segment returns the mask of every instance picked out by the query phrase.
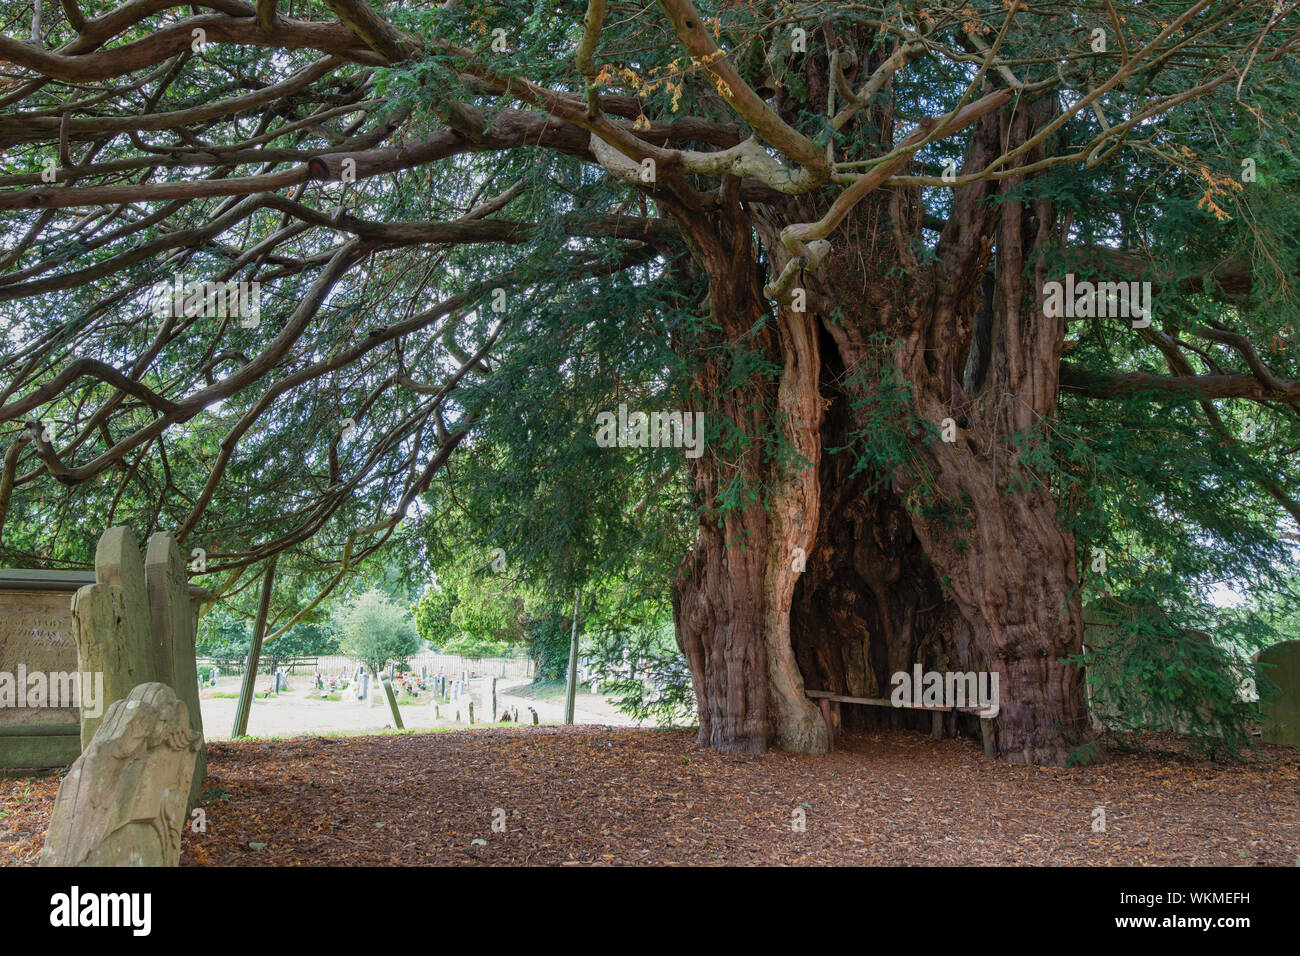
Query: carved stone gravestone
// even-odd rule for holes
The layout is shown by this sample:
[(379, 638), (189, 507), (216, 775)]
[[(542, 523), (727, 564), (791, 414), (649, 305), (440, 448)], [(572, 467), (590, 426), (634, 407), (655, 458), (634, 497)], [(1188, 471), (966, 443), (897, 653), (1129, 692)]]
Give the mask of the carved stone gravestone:
[[(96, 550), (96, 571), (0, 570), (0, 768), (46, 769), (68, 767), (93, 737), (111, 702), (125, 697), (138, 684), (154, 680), (169, 684), (189, 710), (192, 729), (202, 734), (194, 645), (198, 601), (212, 598), (203, 588), (189, 586), (181, 554), (171, 534), (154, 534), (143, 559), (128, 528), (116, 526), (102, 536)], [(193, 800), (197, 800), (206, 765), (201, 750)], [(13, 700), (22, 682), (23, 699)]]
[[(109, 529), (99, 540), (95, 558), (95, 583), (78, 590), (71, 605), (81, 672), (103, 675), (105, 702), (123, 699), (139, 684), (157, 681), (167, 684), (185, 704), (191, 728), (200, 736), (199, 755), (187, 806), (197, 806), (206, 770), (195, 658), (196, 598), (203, 591), (189, 588), (184, 562), (174, 538), (165, 532), (153, 535), (143, 558), (129, 528), (120, 526)], [(82, 713), (81, 738), (84, 748), (95, 735), (101, 717)]]
[(1256, 657), (1259, 674), (1274, 685), (1272, 695), (1262, 693), (1260, 702), (1262, 740), (1267, 743), (1300, 746), (1300, 640), (1290, 640), (1262, 649)]
[(190, 809), (198, 805), (206, 775), (206, 756), (200, 707), (195, 645), (197, 625), (197, 600), (204, 592), (189, 586), (184, 560), (174, 537), (167, 533), (156, 533), (149, 539), (144, 563), (157, 676), (158, 680), (168, 684), (186, 707), (192, 729), (200, 738), (193, 784), (188, 804)]
[(191, 729), (187, 708), (166, 684), (151, 682), (133, 688), (124, 700), (114, 701), (82, 755), (76, 760), (59, 788), (40, 861), (41, 866), (176, 866), (179, 859), (181, 833), (187, 818), (187, 804), (202, 736)]

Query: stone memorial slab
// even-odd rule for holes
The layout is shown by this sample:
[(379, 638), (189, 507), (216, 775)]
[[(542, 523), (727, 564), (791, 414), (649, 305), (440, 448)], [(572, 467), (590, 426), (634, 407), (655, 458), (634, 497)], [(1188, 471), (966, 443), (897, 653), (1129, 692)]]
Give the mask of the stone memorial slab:
[(79, 710), (77, 706), (26, 706), (35, 696), (29, 692), (38, 680), (46, 685), (45, 704), (64, 703), (68, 695), (49, 693), (52, 674), (62, 690), (67, 688), (66, 676), (78, 673), (77, 649), (71, 609), (73, 595), (79, 588), (95, 580), (92, 572), (23, 570), (0, 570), (0, 769), (26, 768), (41, 769), (68, 766), (80, 751)]
[(167, 685), (153, 681), (136, 686), (124, 699), (113, 702), (84, 753), (74, 762), (58, 791), (39, 865), (44, 866), (177, 866), (179, 859), (181, 832), (187, 818), (187, 804), (202, 736), (191, 729), (186, 706)]

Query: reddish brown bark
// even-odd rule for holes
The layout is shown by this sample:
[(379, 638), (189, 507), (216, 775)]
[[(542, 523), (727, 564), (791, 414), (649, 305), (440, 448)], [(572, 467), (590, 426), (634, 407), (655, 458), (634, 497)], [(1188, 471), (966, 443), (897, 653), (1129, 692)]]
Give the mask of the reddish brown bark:
[[(710, 280), (712, 315), (722, 337), (758, 348), (782, 369), (776, 383), (759, 381), (724, 395), (716, 393), (726, 371), (713, 351), (698, 385), (720, 415), (751, 441), (743, 455), (706, 453), (695, 475), (701, 502), (711, 506), (739, 469), (765, 491), (750, 506), (707, 519), (677, 584), (678, 639), (690, 662), (700, 704), (700, 743), (726, 751), (758, 752), (772, 742), (789, 749), (819, 753), (826, 745), (820, 721), (804, 697), (805, 686), (865, 697), (889, 697), (891, 675), (920, 663), (924, 670), (995, 671), (999, 676), (998, 746), (1006, 760), (1059, 765), (1087, 732), (1080, 673), (1060, 661), (1080, 649), (1082, 632), (1075, 549), (1049, 492), (1023, 472), (1012, 437), (1039, 430), (1054, 411), (1063, 324), (1043, 317), (1034, 292), (1042, 281), (1042, 253), (1055, 238), (1051, 205), (1040, 201), (1031, 208), (993, 195), (1021, 185), (1012, 179), (960, 188), (932, 263), (916, 258), (922, 215), (918, 196), (901, 189), (875, 192), (856, 208), (836, 235), (833, 257), (806, 279), (808, 312), (772, 308), (762, 300), (746, 211), (721, 203), (707, 230), (699, 219), (682, 229)], [(880, 426), (881, 388), (895, 379), (907, 384), (906, 415), (891, 424), (906, 449), (903, 461), (860, 468), (851, 449), (854, 434)], [(977, 125), (967, 161), (972, 167), (1032, 134), (1055, 108), (1047, 102), (1021, 103), (1013, 118), (991, 114)], [(784, 264), (773, 221), (810, 221), (818, 211), (813, 200), (798, 199), (776, 216), (752, 219), (772, 269)], [(848, 723), (929, 728), (928, 713), (845, 708)], [(764, 416), (775, 416), (799, 459), (770, 462), (760, 452)], [(946, 717), (948, 732), (977, 730), (974, 717)], [(956, 442), (933, 440), (944, 419), (954, 420)], [(793, 569), (794, 547), (806, 553), (806, 570)], [(888, 117), (881, 116), (882, 136), (891, 136)]]
[[(823, 753), (827, 737), (820, 716), (806, 697), (789, 639), (791, 599), (798, 576), (796, 552), (811, 549), (817, 517), (817, 464), (822, 406), (816, 389), (819, 370), (815, 322), (806, 314), (781, 311), (773, 328), (760, 322), (766, 313), (749, 220), (735, 203), (713, 218), (682, 214), (683, 234), (710, 278), (711, 315), (719, 333), (700, 344), (697, 398), (705, 413), (709, 444), (695, 469), (696, 493), (705, 510), (697, 541), (677, 577), (674, 606), (677, 640), (690, 665), (698, 703), (700, 743), (725, 752), (760, 753), (774, 740), (787, 749)], [(778, 386), (761, 375), (728, 389), (731, 353), (714, 345), (741, 342), (784, 369)], [(773, 415), (778, 416), (794, 452), (812, 461), (812, 469), (790, 468), (771, 460), (765, 432)], [(742, 487), (738, 505), (721, 509), (716, 506), (724, 487)], [(716, 423), (722, 419), (731, 426), (724, 434)]]

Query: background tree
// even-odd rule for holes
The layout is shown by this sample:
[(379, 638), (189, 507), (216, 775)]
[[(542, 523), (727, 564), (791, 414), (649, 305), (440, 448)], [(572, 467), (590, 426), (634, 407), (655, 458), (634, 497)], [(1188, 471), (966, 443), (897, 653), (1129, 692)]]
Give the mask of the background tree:
[(212, 658), (224, 669), (242, 666), (247, 659), (252, 637), (251, 628), (248, 622), (233, 617), (222, 610), (204, 616), (196, 635), (196, 655), (201, 658)]
[(440, 650), (455, 639), (456, 634), (451, 615), (458, 603), (457, 588), (453, 580), (444, 580), (440, 574), (435, 583), (429, 584), (411, 609), (416, 630), (421, 639), (425, 641), (435, 650)]
[(373, 677), (377, 677), (389, 663), (404, 663), (406, 658), (419, 651), (420, 643), (406, 606), (373, 588), (342, 606), (336, 613), (335, 623), (340, 634), (339, 649), (345, 655), (361, 662)]

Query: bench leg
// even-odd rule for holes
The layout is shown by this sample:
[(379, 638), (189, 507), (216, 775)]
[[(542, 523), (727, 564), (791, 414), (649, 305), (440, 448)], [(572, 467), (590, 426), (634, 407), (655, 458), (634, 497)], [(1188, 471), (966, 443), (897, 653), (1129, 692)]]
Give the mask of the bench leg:
[(944, 713), (940, 711), (932, 711), (932, 736), (934, 740), (942, 740), (944, 736), (944, 729), (943, 725), (944, 717)]
[(990, 758), (996, 758), (997, 754), (997, 749), (995, 736), (994, 721), (990, 718), (981, 718), (980, 723), (985, 755)]
[(824, 697), (818, 701), (825, 724), (827, 733), (828, 753), (834, 750), (834, 728), (831, 710), (831, 702)]

